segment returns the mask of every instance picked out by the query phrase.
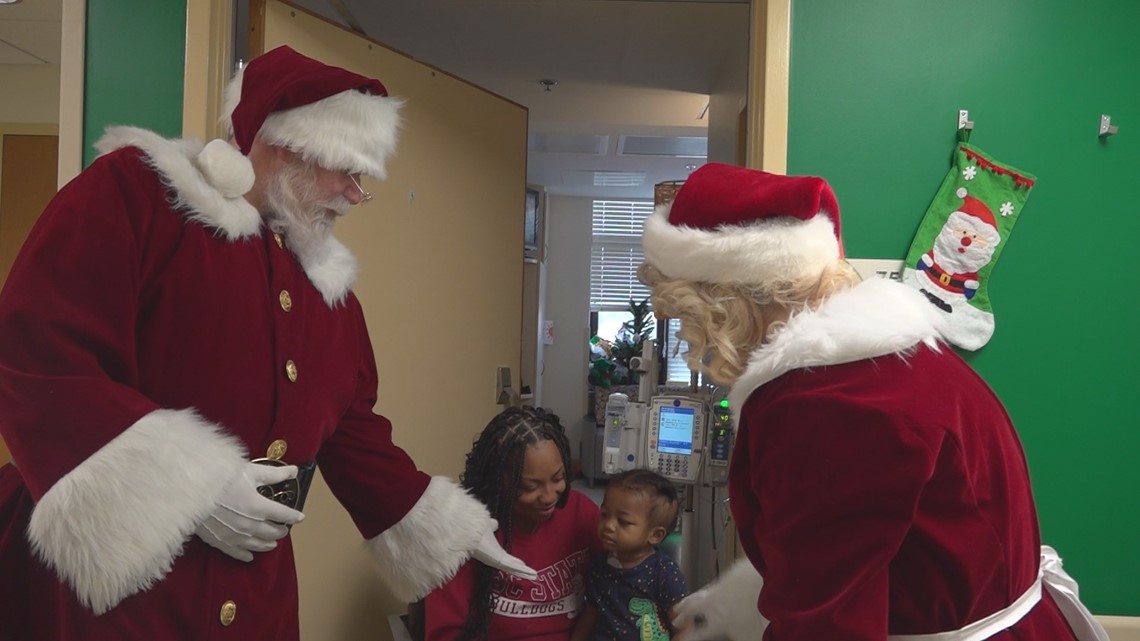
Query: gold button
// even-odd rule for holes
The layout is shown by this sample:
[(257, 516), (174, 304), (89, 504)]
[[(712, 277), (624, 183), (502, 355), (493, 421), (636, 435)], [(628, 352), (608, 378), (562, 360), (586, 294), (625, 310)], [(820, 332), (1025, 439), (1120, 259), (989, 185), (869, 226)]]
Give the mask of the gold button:
[(228, 600), (222, 604), (220, 615), (220, 621), (223, 626), (229, 626), (233, 621), (236, 615), (236, 606), (235, 602), (231, 600)]
[(296, 364), (291, 360), (287, 360), (285, 367), (285, 372), (290, 382), (296, 382), (298, 377), (298, 370)]
[(283, 248), (283, 237), (278, 233), (274, 233), (273, 236), (274, 239), (279, 248)]
[(291, 296), (288, 291), (282, 290), (279, 295), (279, 300), (281, 308), (286, 312), (290, 311), (292, 307), (292, 303)]
[(275, 460), (280, 460), (284, 455), (287, 449), (287, 444), (285, 440), (277, 439), (271, 443), (267, 451), (267, 458)]

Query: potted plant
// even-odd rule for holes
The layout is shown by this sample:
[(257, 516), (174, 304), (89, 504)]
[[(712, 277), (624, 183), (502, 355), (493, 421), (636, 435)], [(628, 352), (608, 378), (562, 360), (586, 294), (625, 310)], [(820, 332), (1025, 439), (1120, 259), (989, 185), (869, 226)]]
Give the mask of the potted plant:
[(648, 297), (639, 302), (630, 299), (628, 310), (633, 318), (623, 323), (612, 343), (596, 337), (591, 342), (596, 358), (592, 358), (589, 379), (592, 384), (606, 389), (619, 385), (637, 384), (639, 380), (639, 373), (631, 371), (630, 362), (632, 358), (641, 355), (644, 343), (652, 334), (655, 325)]

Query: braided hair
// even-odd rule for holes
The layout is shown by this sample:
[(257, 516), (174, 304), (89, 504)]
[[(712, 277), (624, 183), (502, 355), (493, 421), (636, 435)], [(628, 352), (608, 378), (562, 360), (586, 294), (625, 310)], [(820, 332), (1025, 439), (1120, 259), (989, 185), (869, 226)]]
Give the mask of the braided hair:
[[(466, 459), (465, 469), (460, 479), (461, 485), (486, 506), (492, 517), (498, 521), (503, 538), (503, 549), (511, 551), (512, 512), (516, 498), (521, 494), (520, 487), (526, 452), (529, 447), (544, 441), (553, 441), (560, 451), (567, 478), (571, 470), (570, 447), (563, 427), (555, 414), (542, 408), (523, 406), (509, 407), (493, 418), (476, 439)], [(460, 641), (473, 641), (486, 639), (489, 620), (495, 605), (495, 597), (491, 587), (498, 571), (484, 564), (475, 564), (475, 584), (471, 598), (468, 616), (460, 636)], [(556, 508), (565, 507), (569, 494), (568, 489), (557, 499)]]

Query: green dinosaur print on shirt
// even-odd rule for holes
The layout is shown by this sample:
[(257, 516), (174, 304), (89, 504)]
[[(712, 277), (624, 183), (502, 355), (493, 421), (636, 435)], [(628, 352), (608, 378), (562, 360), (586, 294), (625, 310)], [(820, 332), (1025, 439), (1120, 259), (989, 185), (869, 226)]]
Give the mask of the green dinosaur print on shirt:
[(654, 603), (650, 600), (638, 597), (630, 599), (629, 609), (632, 614), (639, 616), (638, 625), (640, 637), (640, 641), (669, 641), (670, 635), (659, 617)]

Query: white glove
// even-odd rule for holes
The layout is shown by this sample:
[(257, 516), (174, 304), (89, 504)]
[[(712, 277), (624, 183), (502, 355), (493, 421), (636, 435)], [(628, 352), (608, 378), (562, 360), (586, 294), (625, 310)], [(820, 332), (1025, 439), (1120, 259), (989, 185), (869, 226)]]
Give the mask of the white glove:
[(236, 559), (247, 562), (253, 559), (253, 552), (265, 552), (276, 548), (278, 540), (287, 535), (287, 526), (302, 521), (304, 517), (302, 513), (263, 496), (256, 491), (259, 486), (276, 484), (296, 477), (299, 469), (295, 466), (284, 466), (276, 467), (247, 462), (244, 469), (223, 491), (216, 508), (196, 530), (195, 534), (205, 542)]
[(718, 580), (679, 601), (674, 607), (672, 622), (675, 628), (688, 628), (675, 637), (673, 641), (708, 641), (726, 638), (738, 641), (761, 638), (769, 622), (757, 611), (757, 603), (763, 580), (747, 558), (737, 562)]
[(473, 558), (489, 566), (529, 580), (536, 580), (538, 576), (536, 571), (517, 558), (507, 553), (500, 545), (493, 533), (497, 528), (497, 523), (493, 520), (489, 520), (489, 529), (485, 529), (480, 541), (472, 552)]

